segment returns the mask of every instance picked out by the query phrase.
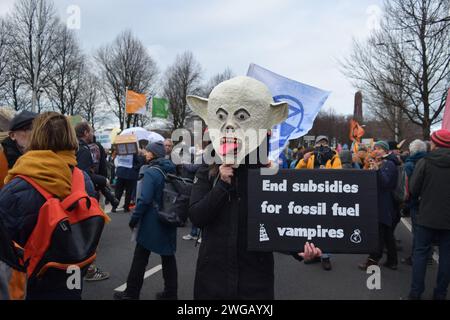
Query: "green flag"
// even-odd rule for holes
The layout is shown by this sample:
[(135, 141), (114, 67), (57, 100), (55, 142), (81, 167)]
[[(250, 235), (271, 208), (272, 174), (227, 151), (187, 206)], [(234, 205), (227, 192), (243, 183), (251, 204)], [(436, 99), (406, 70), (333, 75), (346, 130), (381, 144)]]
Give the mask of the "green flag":
[(153, 102), (152, 115), (154, 118), (158, 118), (167, 119), (169, 114), (169, 101), (166, 99), (153, 97)]
[(79, 115), (75, 115), (73, 116), (68, 116), (69, 121), (73, 127), (77, 127), (75, 126), (78, 125), (78, 124), (83, 122), (85, 120)]

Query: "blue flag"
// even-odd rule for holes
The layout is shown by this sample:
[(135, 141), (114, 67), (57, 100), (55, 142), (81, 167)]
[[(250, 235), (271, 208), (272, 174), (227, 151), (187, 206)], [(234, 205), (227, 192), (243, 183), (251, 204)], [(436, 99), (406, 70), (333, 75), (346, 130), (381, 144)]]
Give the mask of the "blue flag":
[(290, 140), (297, 139), (305, 135), (310, 131), (319, 112), (331, 93), (284, 77), (274, 73), (255, 64), (251, 64), (248, 71), (248, 76), (260, 81), (267, 85), (271, 91), (274, 98), (275, 102), (287, 102), (289, 105), (289, 118), (283, 123), (274, 128), (270, 143), (270, 159), (276, 161)]

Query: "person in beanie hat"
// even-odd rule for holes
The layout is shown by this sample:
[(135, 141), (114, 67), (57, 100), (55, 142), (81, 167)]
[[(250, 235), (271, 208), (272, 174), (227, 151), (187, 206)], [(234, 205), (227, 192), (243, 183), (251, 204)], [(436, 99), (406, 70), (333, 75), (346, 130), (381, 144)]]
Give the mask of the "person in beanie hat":
[(432, 144), (433, 142), (437, 148), (450, 148), (450, 131), (448, 130), (440, 130), (435, 132), (434, 132), (431, 137)]
[(439, 267), (434, 295), (434, 300), (446, 300), (448, 288), (450, 281), (450, 130), (440, 130), (432, 134), (431, 141), (432, 151), (417, 163), (410, 181), (410, 192), (412, 197), (420, 199), (419, 210), (417, 216), (414, 237), (413, 268), (411, 289), (409, 295), (409, 299), (420, 299), (425, 289), (424, 281), (427, 267), (427, 261), (432, 250), (433, 239), (437, 240), (439, 247)]
[(154, 143), (149, 144), (146, 148), (146, 151), (152, 153), (155, 159), (162, 158), (163, 158), (166, 156), (166, 152), (165, 147), (163, 142), (159, 141)]
[(175, 256), (176, 246), (176, 227), (163, 224), (158, 218), (157, 211), (155, 204), (161, 206), (164, 186), (165, 182), (165, 174), (176, 174), (176, 167), (171, 161), (165, 158), (166, 154), (163, 142), (150, 143), (146, 148), (145, 155), (148, 165), (142, 167), (140, 171), (141, 180), (138, 184), (137, 199), (136, 207), (129, 223), (129, 227), (133, 230), (137, 228), (136, 246), (132, 263), (127, 280), (127, 289), (123, 292), (114, 294), (114, 299), (119, 300), (138, 300), (143, 283), (144, 276), (151, 252), (161, 255), (164, 284), (164, 290), (156, 295), (156, 300), (176, 300), (178, 284), (177, 281), (177, 268)]
[(12, 169), (19, 157), (21, 157), (25, 152), (29, 142), (32, 128), (32, 124), (37, 115), (38, 114), (30, 112), (24, 111), (15, 116), (11, 121), (9, 131), (9, 136), (1, 143), (3, 147), (3, 151), (5, 155), (8, 162), (8, 168)]
[(379, 141), (375, 143), (374, 148), (378, 147), (386, 151), (386, 153), (389, 152), (390, 148), (390, 146), (388, 142), (384, 141)]
[(379, 163), (373, 162), (370, 169), (377, 171), (378, 189), (378, 206), (379, 228), (379, 242), (378, 251), (371, 253), (366, 262), (362, 263), (358, 267), (362, 270), (366, 271), (369, 266), (378, 265), (383, 256), (383, 251), (386, 246), (387, 250), (387, 260), (383, 266), (393, 270), (397, 270), (398, 264), (396, 241), (394, 235), (394, 230), (397, 214), (397, 210), (393, 194), (397, 184), (398, 174), (397, 166), (399, 165), (399, 161), (395, 155), (389, 153), (389, 144), (385, 141), (378, 141), (374, 147), (375, 157), (381, 160)]

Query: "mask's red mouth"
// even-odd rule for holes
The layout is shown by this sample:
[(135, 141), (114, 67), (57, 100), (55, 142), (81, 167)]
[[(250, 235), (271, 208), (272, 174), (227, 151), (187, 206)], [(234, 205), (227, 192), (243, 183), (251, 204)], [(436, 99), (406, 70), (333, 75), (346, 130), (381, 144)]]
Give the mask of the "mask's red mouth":
[(242, 143), (239, 139), (235, 138), (224, 137), (221, 139), (220, 146), (220, 152), (219, 152), (221, 156), (225, 156), (229, 154), (238, 155), (236, 154), (240, 151), (242, 144)]

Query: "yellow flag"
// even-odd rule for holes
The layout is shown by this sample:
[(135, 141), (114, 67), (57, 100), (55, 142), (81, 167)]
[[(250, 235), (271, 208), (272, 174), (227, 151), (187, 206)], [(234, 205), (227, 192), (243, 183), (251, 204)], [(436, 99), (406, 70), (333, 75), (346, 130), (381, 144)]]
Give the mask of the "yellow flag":
[(129, 90), (127, 91), (126, 108), (126, 113), (129, 114), (146, 114), (146, 106), (147, 98), (145, 94), (139, 94), (133, 91)]

